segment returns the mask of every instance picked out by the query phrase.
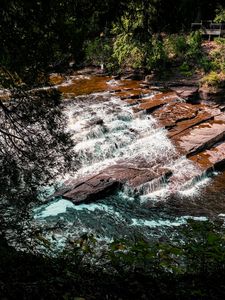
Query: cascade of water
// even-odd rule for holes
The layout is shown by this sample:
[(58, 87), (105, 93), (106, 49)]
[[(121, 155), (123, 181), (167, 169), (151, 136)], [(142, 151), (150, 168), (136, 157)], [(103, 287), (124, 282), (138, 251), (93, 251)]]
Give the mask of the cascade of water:
[[(88, 175), (94, 175), (101, 172), (107, 167), (118, 165), (128, 165), (128, 174), (130, 169), (139, 171), (134, 186), (128, 182), (124, 184), (122, 189), (109, 197), (96, 199), (97, 203), (75, 205), (64, 199), (58, 199), (39, 208), (34, 212), (36, 222), (46, 222), (45, 227), (49, 225), (50, 229), (46, 229), (46, 238), (58, 248), (66, 243), (67, 239), (73, 237), (74, 241), (84, 233), (92, 233), (101, 241), (109, 242), (113, 238), (133, 237), (138, 234), (143, 235), (148, 238), (153, 235), (157, 237), (168, 234), (176, 227), (186, 223), (189, 217), (175, 217), (169, 215), (162, 210), (154, 209), (156, 203), (165, 203), (168, 198), (174, 195), (180, 199), (189, 195), (198, 190), (199, 186), (204, 182), (200, 169), (192, 162), (186, 158), (180, 156), (175, 147), (167, 136), (166, 130), (162, 129), (155, 119), (150, 115), (140, 112), (136, 114), (126, 101), (123, 101), (112, 93), (107, 92), (78, 97), (74, 97), (73, 101), (68, 101), (65, 109), (65, 113), (68, 119), (68, 130), (72, 135), (75, 142), (74, 152), (80, 165), (79, 169), (71, 178), (80, 180)], [(60, 220), (63, 224), (63, 228), (56, 232), (51, 227)], [(156, 92), (141, 97), (150, 99)], [(110, 85), (120, 85), (115, 81), (111, 81)], [(153, 203), (153, 209), (149, 209), (149, 203)], [(154, 175), (144, 177), (148, 172)]]
[(171, 171), (172, 175), (168, 183), (165, 177), (155, 179), (140, 185), (136, 190), (148, 198), (155, 197), (156, 194), (164, 197), (169, 194), (178, 192), (191, 178), (200, 176), (201, 172), (194, 164), (184, 157), (179, 158), (175, 147), (167, 137), (166, 131), (159, 127), (156, 120), (151, 116), (143, 113), (135, 114), (127, 103), (107, 92), (101, 101), (93, 101), (87, 104), (83, 101), (75, 101), (68, 105), (66, 112), (68, 119), (68, 129), (73, 135), (74, 140), (76, 144), (74, 150), (81, 167), (74, 177), (78, 178), (85, 175), (95, 173), (108, 166), (114, 165), (121, 161), (134, 164), (138, 161), (144, 161), (146, 165), (157, 172), (157, 168), (164, 168)]

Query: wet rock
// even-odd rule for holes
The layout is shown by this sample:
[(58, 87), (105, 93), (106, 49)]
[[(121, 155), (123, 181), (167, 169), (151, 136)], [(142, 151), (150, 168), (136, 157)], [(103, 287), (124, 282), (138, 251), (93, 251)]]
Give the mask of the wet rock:
[(140, 88), (128, 89), (122, 89), (120, 92), (116, 93), (116, 96), (121, 98), (122, 100), (135, 99), (135, 100), (140, 99), (144, 97), (146, 97), (146, 95), (151, 95), (153, 92), (151, 90), (147, 89), (143, 89), (139, 87)]
[(155, 95), (153, 95), (148, 99), (144, 99), (140, 105), (136, 108), (135, 109), (136, 112), (143, 110), (144, 110), (148, 113), (150, 113), (159, 108), (171, 102), (174, 102), (179, 101), (179, 98), (175, 92), (169, 92), (165, 93), (159, 93)]
[(212, 107), (211, 108), (207, 106), (202, 104), (194, 105), (187, 103), (177, 103), (172, 110), (167, 110), (167, 106), (165, 109), (165, 113), (160, 114), (159, 110), (159, 118), (162, 124), (166, 125), (169, 130), (168, 136), (173, 137), (183, 132), (188, 129), (190, 129), (200, 124), (212, 120), (216, 116), (221, 114), (221, 111), (219, 109)]
[(62, 84), (65, 80), (65, 77), (60, 74), (56, 73), (52, 73), (51, 75), (50, 73), (49, 79), (50, 83), (54, 85)]
[(115, 192), (123, 185), (126, 184), (134, 189), (145, 183), (157, 178), (162, 179), (167, 178), (171, 175), (171, 171), (166, 169), (160, 168), (156, 171), (150, 168), (146, 167), (141, 167), (129, 165), (116, 165), (106, 168), (96, 175), (91, 177), (85, 177), (79, 180), (70, 180), (64, 183), (64, 187), (55, 193), (51, 198), (59, 196), (72, 201), (76, 204), (85, 202), (95, 201), (99, 199)]
[(65, 193), (61, 194), (62, 197), (66, 199), (71, 200), (76, 203), (87, 202), (93, 201), (106, 196), (109, 194), (111, 194), (116, 191), (119, 186), (119, 182), (115, 180), (104, 175), (99, 175), (95, 177), (85, 181), (80, 184), (78, 183), (74, 183), (74, 185), (70, 190)]
[(102, 71), (100, 67), (99, 67), (89, 66), (91, 67), (86, 67), (79, 70), (75, 72), (75, 74), (80, 75), (97, 75), (101, 73), (102, 73)]
[(104, 123), (104, 121), (100, 118), (94, 118), (89, 121), (88, 122), (88, 126), (101, 125), (105, 124)]

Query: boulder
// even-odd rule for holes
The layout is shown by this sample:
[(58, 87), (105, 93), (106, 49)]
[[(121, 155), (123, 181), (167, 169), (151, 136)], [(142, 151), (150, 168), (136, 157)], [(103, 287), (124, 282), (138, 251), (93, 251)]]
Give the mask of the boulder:
[(131, 186), (134, 190), (143, 184), (157, 178), (160, 179), (167, 178), (171, 176), (171, 171), (161, 168), (157, 168), (157, 171), (150, 168), (141, 166), (140, 167), (129, 164), (120, 164), (108, 167), (103, 170), (99, 173), (93, 176), (87, 176), (80, 179), (70, 180), (65, 182), (63, 187), (53, 194), (51, 198), (56, 197), (62, 197), (69, 200), (73, 201), (75, 204), (86, 203), (91, 201), (95, 201), (101, 198), (113, 193), (124, 184)]
[(199, 95), (200, 99), (207, 101), (212, 101), (217, 102), (219, 103), (224, 102), (225, 98), (225, 88), (214, 88), (205, 86), (201, 86), (203, 87), (199, 88)]
[(198, 87), (194, 86), (177, 86), (175, 87), (170, 87), (171, 90), (175, 92), (178, 96), (187, 101), (191, 101), (195, 100), (199, 98)]

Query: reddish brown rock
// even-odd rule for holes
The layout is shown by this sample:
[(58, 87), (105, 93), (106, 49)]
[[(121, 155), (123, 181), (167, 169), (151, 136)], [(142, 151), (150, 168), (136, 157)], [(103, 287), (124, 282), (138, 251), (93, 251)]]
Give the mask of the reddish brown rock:
[(225, 166), (225, 143), (223, 142), (217, 145), (216, 145), (210, 149), (204, 151), (197, 154), (190, 158), (193, 162), (194, 162), (199, 166), (200, 166), (202, 170), (206, 171), (219, 170)]
[(157, 118), (160, 122), (160, 124), (166, 127), (174, 127), (177, 123), (185, 120), (189, 120), (195, 118), (198, 112), (199, 108), (199, 106), (195, 106), (187, 103), (169, 103), (169, 104), (159, 109), (153, 113), (153, 116)]
[(188, 156), (190, 156), (198, 152), (202, 151), (211, 147), (216, 143), (222, 140), (225, 136), (225, 121), (222, 115), (221, 117), (215, 117), (215, 119), (201, 124), (194, 127), (186, 130), (172, 137), (172, 139), (175, 143), (180, 151)]
[(143, 89), (142, 91), (140, 85), (141, 82), (136, 80), (121, 80), (115, 81), (112, 77), (106, 76), (91, 76), (87, 75), (75, 74), (74, 76), (69, 78), (69, 80), (64, 80), (63, 84), (58, 87), (59, 91), (66, 95), (68, 94), (75, 96), (84, 95), (88, 95), (92, 93), (103, 92), (107, 91), (110, 92), (114, 92), (118, 93), (118, 96), (125, 97), (130, 94), (134, 96), (143, 93)]
[(151, 168), (145, 167), (138, 167), (130, 165), (121, 165), (115, 165), (104, 169), (98, 174), (94, 176), (89, 176), (85, 177), (81, 180), (72, 180), (65, 182), (64, 187), (55, 193), (52, 197), (56, 197), (59, 196), (72, 201), (77, 204), (84, 202), (94, 201), (100, 198), (105, 196), (109, 193), (115, 192), (121, 185), (128, 184), (134, 188), (139, 186), (154, 179), (159, 178), (163, 178), (171, 176), (171, 171), (159, 168), (157, 171), (153, 171)]
[(220, 102), (224, 101), (225, 97), (225, 89), (223, 88), (215, 88), (204, 86), (202, 86), (199, 90), (199, 96), (202, 100), (209, 101), (213, 101)]
[(60, 74), (56, 73), (52, 73), (54, 74), (50, 74), (49, 79), (50, 83), (54, 85), (62, 84), (65, 80), (65, 77)]
[(159, 93), (153, 96), (148, 99), (144, 99), (142, 103), (136, 108), (135, 107), (135, 111), (139, 111), (144, 110), (148, 113), (149, 113), (162, 106), (168, 103), (177, 101), (179, 98), (176, 94), (175, 92), (167, 92), (165, 93)]
[[(168, 134), (168, 136), (172, 138), (173, 137), (184, 132), (189, 129), (193, 128), (198, 125), (200, 124), (211, 120), (218, 115), (221, 115), (221, 111), (219, 109), (213, 108), (209, 108), (208, 106), (204, 105), (194, 105), (189, 104), (190, 109), (193, 113), (193, 109), (195, 112), (195, 116), (196, 117), (192, 118), (185, 117), (185, 114), (182, 115), (182, 110), (181, 112), (181, 116), (179, 120), (179, 106), (177, 106), (178, 115), (177, 113), (178, 118), (175, 123), (175, 126), (171, 128)], [(176, 119), (176, 113), (175, 111), (174, 116)]]

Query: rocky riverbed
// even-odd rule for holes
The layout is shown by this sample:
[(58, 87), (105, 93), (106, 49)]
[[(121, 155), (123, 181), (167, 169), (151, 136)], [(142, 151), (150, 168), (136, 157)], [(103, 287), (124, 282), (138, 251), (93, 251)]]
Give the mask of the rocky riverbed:
[(68, 130), (72, 135), (75, 142), (74, 153), (78, 163), (78, 171), (73, 174), (62, 174), (62, 185), (44, 201), (43, 205), (35, 208), (34, 215), (36, 226), (42, 227), (42, 234), (54, 244), (65, 244), (66, 240), (76, 240), (82, 233), (91, 233), (105, 241), (113, 239), (143, 235), (147, 238), (173, 235), (176, 228), (191, 218), (202, 220), (212, 217), (223, 218), (225, 193), (225, 185), (222, 178), (225, 161), (225, 116), (223, 103), (201, 100), (196, 89), (182, 87), (178, 89), (154, 85), (150, 82), (115, 78), (78, 72), (69, 76), (52, 75), (51, 79), (57, 89), (63, 94), (65, 111), (68, 121)]

